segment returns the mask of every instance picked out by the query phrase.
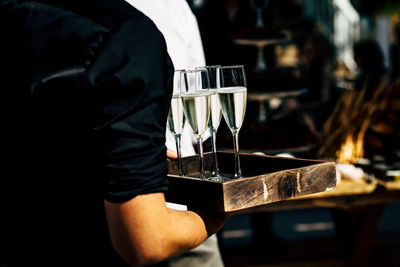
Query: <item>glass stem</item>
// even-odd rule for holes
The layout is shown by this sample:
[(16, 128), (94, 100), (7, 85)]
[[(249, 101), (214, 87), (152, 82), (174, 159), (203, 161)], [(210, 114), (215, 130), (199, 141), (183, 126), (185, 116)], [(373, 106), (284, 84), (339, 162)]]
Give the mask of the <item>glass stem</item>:
[(196, 141), (198, 142), (198, 147), (200, 159), (200, 178), (205, 179), (204, 164), (204, 156), (203, 149), (202, 138), (200, 138)]
[(216, 139), (216, 130), (210, 129), (211, 135), (212, 147), (212, 151), (214, 159), (214, 163), (213, 176), (219, 176), (219, 169), (217, 157)]
[(262, 72), (266, 70), (267, 69), (267, 65), (265, 61), (264, 54), (264, 46), (258, 46), (257, 64), (255, 71), (258, 72)]
[(234, 131), (232, 132), (233, 138), (234, 151), (235, 163), (235, 173), (234, 177), (237, 178), (243, 177), (242, 176), (240, 164), (239, 153), (239, 138), (238, 131)]
[(179, 176), (183, 176), (182, 164), (181, 155), (181, 135), (179, 134), (177, 135), (175, 135), (176, 147), (178, 159), (178, 174)]
[(261, 28), (264, 27), (264, 21), (263, 23), (262, 13), (263, 9), (261, 8), (256, 8), (257, 20), (256, 26)]

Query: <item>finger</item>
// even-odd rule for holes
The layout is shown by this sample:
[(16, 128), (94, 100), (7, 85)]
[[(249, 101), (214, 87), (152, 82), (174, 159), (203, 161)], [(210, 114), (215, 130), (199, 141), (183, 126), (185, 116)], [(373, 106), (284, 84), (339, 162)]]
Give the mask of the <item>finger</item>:
[(166, 153), (168, 158), (171, 158), (176, 159), (178, 157), (176, 152), (170, 149), (167, 149), (167, 153)]

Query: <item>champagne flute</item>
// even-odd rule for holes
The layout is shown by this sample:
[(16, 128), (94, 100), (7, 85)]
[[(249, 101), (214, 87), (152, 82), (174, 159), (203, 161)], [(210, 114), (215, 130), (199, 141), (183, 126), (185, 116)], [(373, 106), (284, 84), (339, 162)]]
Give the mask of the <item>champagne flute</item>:
[(213, 164), (212, 175), (211, 180), (222, 181), (222, 178), (219, 171), (218, 161), (217, 159), (216, 138), (217, 130), (219, 126), (222, 117), (222, 113), (221, 109), (218, 95), (217, 90), (220, 86), (220, 78), (219, 69), (222, 65), (213, 65), (211, 66), (199, 67), (195, 69), (205, 69), (207, 70), (210, 82), (211, 105), (211, 109), (210, 118), (208, 124), (208, 128), (210, 132), (210, 136), (212, 144)]
[(234, 178), (238, 178), (242, 177), (239, 155), (239, 131), (242, 125), (244, 118), (247, 100), (247, 91), (245, 74), (243, 65), (236, 66), (224, 66), (220, 68), (221, 84), (218, 94), (223, 115), (226, 122), (232, 133), (233, 139), (235, 162), (235, 171)]
[(181, 137), (185, 124), (185, 119), (181, 94), (181, 85), (183, 81), (183, 70), (177, 70), (174, 72), (173, 89), (173, 93), (171, 101), (171, 104), (168, 115), (167, 122), (168, 129), (175, 138), (176, 148), (178, 159), (178, 175), (183, 176), (182, 164), (181, 155)]
[(257, 15), (257, 19), (256, 26), (260, 28), (262, 28), (266, 25), (264, 25), (264, 21), (262, 17), (262, 13), (264, 9), (268, 6), (269, 2), (269, 0), (258, 0), (260, 1), (254, 0), (250, 0), (250, 6), (255, 10)]
[(203, 136), (206, 131), (210, 115), (210, 106), (211, 102), (210, 97), (210, 90), (208, 74), (205, 69), (199, 69), (195, 70), (187, 70), (183, 72), (184, 76), (184, 92), (182, 96), (184, 111), (187, 120), (197, 141), (200, 160), (200, 178), (205, 179), (203, 146)]

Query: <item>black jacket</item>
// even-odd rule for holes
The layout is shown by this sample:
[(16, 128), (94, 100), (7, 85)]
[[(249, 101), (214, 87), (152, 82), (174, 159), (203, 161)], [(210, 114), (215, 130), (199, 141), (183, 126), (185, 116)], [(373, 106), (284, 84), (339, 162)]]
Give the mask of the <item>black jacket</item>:
[(119, 202), (128, 200), (139, 194), (163, 191), (167, 190), (165, 134), (166, 120), (170, 100), (173, 65), (167, 53), (164, 39), (151, 20), (122, 0), (64, 0), (24, 1), (0, 0), (0, 64), (2, 115), (2, 134), (3, 174), (0, 180), (1, 225), (0, 234), (0, 264), (4, 262), (11, 266), (107, 266), (109, 262), (114, 262), (109, 266), (117, 266), (108, 237), (104, 216), (104, 200)]

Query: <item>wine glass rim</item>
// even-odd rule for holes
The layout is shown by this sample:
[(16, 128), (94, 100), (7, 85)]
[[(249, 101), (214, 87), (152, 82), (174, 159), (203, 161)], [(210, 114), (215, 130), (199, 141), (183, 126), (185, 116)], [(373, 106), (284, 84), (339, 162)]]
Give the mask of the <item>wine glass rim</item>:
[(202, 71), (206, 71), (206, 69), (191, 69), (187, 70), (184, 70), (184, 72), (189, 73), (193, 73)]
[(206, 65), (204, 66), (200, 66), (196, 67), (196, 69), (200, 69), (213, 68), (220, 68), (223, 66), (221, 65)]
[(227, 68), (244, 68), (244, 65), (231, 65), (227, 66), (223, 66), (219, 67), (224, 69)]

